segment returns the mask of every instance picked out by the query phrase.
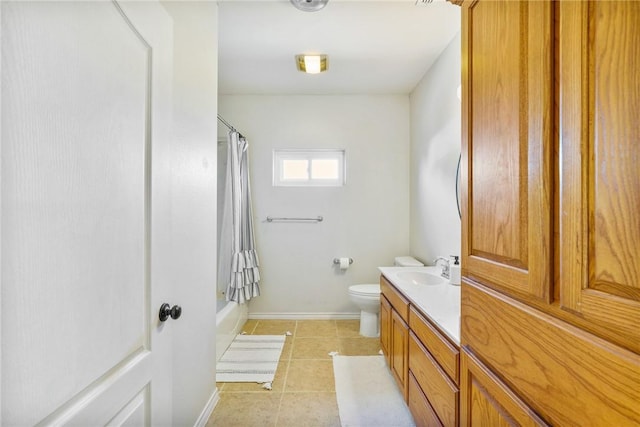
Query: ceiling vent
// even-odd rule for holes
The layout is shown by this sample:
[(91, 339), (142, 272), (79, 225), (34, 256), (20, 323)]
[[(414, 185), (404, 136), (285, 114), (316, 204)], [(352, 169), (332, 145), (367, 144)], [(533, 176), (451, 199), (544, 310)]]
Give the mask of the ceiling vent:
[(325, 7), (329, 0), (289, 0), (297, 9), (307, 12), (313, 12), (318, 11)]
[(444, 0), (416, 0), (415, 5), (418, 6), (426, 6), (437, 2), (441, 2)]

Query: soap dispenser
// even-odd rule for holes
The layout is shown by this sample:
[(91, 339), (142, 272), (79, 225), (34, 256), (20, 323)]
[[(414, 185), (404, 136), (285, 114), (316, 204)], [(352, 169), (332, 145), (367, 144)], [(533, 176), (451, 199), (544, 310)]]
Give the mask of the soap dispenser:
[(459, 260), (459, 256), (456, 256), (452, 255), (453, 261), (450, 266), (450, 284), (455, 285), (460, 285), (461, 283), (461, 266)]

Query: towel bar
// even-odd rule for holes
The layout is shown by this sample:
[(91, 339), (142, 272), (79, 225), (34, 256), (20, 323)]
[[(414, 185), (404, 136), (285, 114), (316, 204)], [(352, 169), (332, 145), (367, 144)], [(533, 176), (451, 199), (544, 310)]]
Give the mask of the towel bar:
[(324, 221), (322, 216), (318, 216), (314, 218), (302, 217), (275, 217), (267, 216), (267, 219), (266, 217), (267, 222), (304, 222), (309, 221), (316, 222), (320, 222)]

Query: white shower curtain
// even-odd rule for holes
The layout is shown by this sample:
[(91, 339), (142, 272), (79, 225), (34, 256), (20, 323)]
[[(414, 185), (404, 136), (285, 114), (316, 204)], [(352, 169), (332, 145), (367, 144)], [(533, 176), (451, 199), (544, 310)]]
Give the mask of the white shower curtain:
[(226, 300), (244, 303), (252, 298), (260, 295), (260, 288), (258, 283), (260, 279), (258, 258), (255, 248), (247, 152), (248, 144), (245, 138), (236, 131), (229, 131), (228, 138), (227, 167), (221, 236), (220, 240), (218, 268), (220, 277), (227, 283), (226, 290)]

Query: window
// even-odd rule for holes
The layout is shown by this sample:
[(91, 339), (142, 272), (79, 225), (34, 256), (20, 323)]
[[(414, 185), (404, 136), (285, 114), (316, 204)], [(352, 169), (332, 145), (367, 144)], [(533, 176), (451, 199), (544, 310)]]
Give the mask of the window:
[(273, 186), (342, 186), (345, 182), (345, 150), (326, 150), (316, 149), (314, 150), (274, 150), (273, 155)]

